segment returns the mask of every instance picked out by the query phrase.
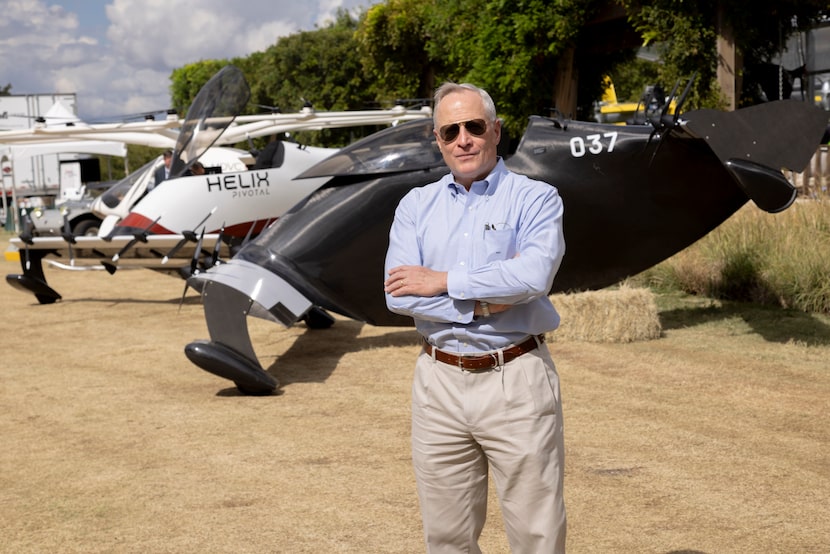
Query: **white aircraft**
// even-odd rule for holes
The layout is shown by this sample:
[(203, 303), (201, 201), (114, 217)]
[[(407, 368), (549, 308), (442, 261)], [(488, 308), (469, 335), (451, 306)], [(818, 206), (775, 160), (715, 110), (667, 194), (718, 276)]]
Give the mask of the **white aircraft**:
[[(429, 109), (406, 109), (400, 105), (388, 110), (320, 112), (307, 108), (298, 113), (236, 117), (249, 101), (249, 89), (240, 70), (233, 66), (225, 66), (201, 89), (183, 122), (171, 117), (164, 121), (97, 125), (77, 124), (36, 128), (27, 134), (19, 132), (0, 133), (0, 143), (69, 140), (115, 140), (166, 148), (176, 136), (171, 177), (156, 185), (154, 173), (162, 162), (161, 157), (136, 171), (99, 197), (92, 209), (105, 219), (97, 236), (74, 236), (66, 231), (62, 236), (39, 237), (31, 222), (10, 245), (20, 251), (23, 274), (6, 275), (7, 282), (18, 289), (34, 293), (40, 303), (52, 303), (62, 297), (47, 284), (42, 268), (43, 259), (67, 269), (105, 268), (113, 273), (117, 267), (131, 266), (176, 272), (185, 277), (230, 256), (231, 250), (258, 233), (308, 195), (325, 184), (330, 178), (291, 179), (338, 150), (312, 147), (275, 139), (255, 157), (251, 152), (222, 145), (236, 144), (260, 136), (280, 137), (291, 131), (370, 125), (388, 125), (432, 116)], [(197, 160), (206, 173), (197, 175), (193, 171)]]

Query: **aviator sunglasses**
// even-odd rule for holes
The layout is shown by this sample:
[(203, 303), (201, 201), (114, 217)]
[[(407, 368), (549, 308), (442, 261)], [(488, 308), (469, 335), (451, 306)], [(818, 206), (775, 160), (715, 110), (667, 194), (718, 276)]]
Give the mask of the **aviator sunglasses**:
[(452, 142), (457, 138), (460, 132), (460, 127), (463, 126), (472, 136), (481, 136), (487, 131), (487, 124), (485, 120), (481, 119), (474, 119), (472, 120), (459, 122), (446, 125), (440, 128), (438, 132), (440, 138), (445, 142)]

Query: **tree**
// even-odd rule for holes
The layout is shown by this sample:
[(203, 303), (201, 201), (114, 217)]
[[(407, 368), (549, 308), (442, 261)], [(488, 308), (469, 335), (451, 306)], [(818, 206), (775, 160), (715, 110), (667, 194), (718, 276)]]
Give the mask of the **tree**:
[[(366, 71), (375, 78), (377, 94), (393, 90), (399, 94), (430, 96), (436, 85), (445, 80), (473, 82), (491, 92), (508, 129), (521, 132), (529, 115), (545, 113), (554, 105), (554, 82), (561, 56), (576, 45), (584, 25), (604, 2), (580, 0), (561, 0), (553, 4), (545, 0), (458, 0), (454, 2), (403, 0), (389, 0), (371, 7), (357, 32)], [(611, 63), (609, 57), (601, 55), (592, 60), (592, 69), (586, 69), (587, 74), (599, 73)]]
[[(252, 106), (278, 106), (285, 111), (298, 110), (306, 99), (318, 109), (359, 109), (399, 99), (430, 98), (437, 84), (445, 80), (473, 82), (490, 91), (509, 134), (520, 135), (530, 114), (546, 114), (556, 107), (566, 116), (584, 120), (592, 116), (592, 103), (601, 96), (603, 78), (614, 71), (621, 91), (639, 96), (647, 84), (657, 84), (667, 91), (677, 82), (684, 84), (694, 74), (698, 75), (684, 109), (725, 105), (718, 83), (718, 32), (728, 28), (747, 69), (767, 62), (784, 46), (787, 35), (829, 13), (825, 0), (691, 0), (499, 0), (385, 0), (355, 18), (343, 10), (331, 25), (281, 38), (266, 50), (232, 62), (242, 68), (252, 88)], [(207, 60), (174, 71), (171, 88), (175, 105), (183, 109), (201, 85), (227, 61)], [(643, 44), (654, 45), (662, 60), (658, 63), (635, 62), (635, 54)], [(328, 131), (313, 137), (337, 146), (351, 139), (344, 131)], [(557, 105), (565, 87), (574, 87), (577, 107)], [(745, 92), (755, 90), (754, 74), (739, 69)]]
[(370, 90), (376, 97), (413, 98), (431, 98), (435, 87), (435, 73), (442, 67), (441, 60), (434, 60), (427, 51), (430, 36), (428, 30), (429, 14), (436, 4), (423, 0), (389, 0), (371, 7), (363, 17), (355, 34), (363, 67), (370, 84)]
[(716, 29), (730, 28), (741, 62), (737, 68), (740, 77), (745, 77), (739, 91), (739, 106), (757, 101), (753, 94), (758, 84), (758, 72), (753, 75), (745, 69), (770, 64), (774, 55), (782, 51), (789, 36), (812, 25), (823, 16), (830, 14), (826, 0), (708, 0), (702, 1), (678, 0), (621, 0), (632, 23), (647, 44), (657, 44), (661, 60), (658, 70), (659, 77), (666, 86), (680, 79), (687, 79), (696, 71), (698, 75), (689, 99), (689, 105), (720, 107), (726, 103), (716, 82), (718, 62)]
[(11, 93), (12, 85), (9, 83), (4, 86), (0, 88), (0, 96), (7, 96), (11, 95)]
[[(373, 92), (370, 79), (364, 72), (358, 51), (358, 45), (355, 37), (358, 21), (345, 10), (340, 10), (332, 23), (312, 31), (306, 31), (279, 38), (277, 42), (262, 53), (255, 55), (255, 68), (248, 63), (249, 71), (245, 71), (252, 89), (252, 103), (264, 107), (273, 107), (285, 112), (297, 111), (307, 103), (317, 110), (354, 110), (375, 107), (380, 103)], [(294, 134), (298, 139), (326, 146), (342, 146), (354, 140), (355, 135), (364, 135), (366, 131), (352, 128), (305, 132)], [(390, 99), (389, 106), (395, 100)]]
[(201, 88), (216, 72), (229, 63), (227, 60), (201, 60), (173, 70), (171, 77), (171, 84), (170, 88), (172, 104), (179, 114), (184, 115)]

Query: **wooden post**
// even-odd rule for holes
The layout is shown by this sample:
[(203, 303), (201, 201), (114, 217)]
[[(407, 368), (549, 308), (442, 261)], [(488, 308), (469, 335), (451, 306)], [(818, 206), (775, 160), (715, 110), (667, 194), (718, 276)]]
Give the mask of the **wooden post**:
[(726, 101), (728, 110), (733, 111), (737, 106), (737, 99), (740, 89), (740, 79), (737, 74), (738, 57), (735, 45), (733, 28), (726, 22), (723, 7), (719, 1), (716, 22), (718, 63), (717, 72), (717, 80)]
[(566, 117), (571, 118), (575, 117), (577, 105), (577, 84), (578, 74), (574, 64), (574, 48), (570, 47), (559, 58), (555, 81), (554, 100), (554, 106)]

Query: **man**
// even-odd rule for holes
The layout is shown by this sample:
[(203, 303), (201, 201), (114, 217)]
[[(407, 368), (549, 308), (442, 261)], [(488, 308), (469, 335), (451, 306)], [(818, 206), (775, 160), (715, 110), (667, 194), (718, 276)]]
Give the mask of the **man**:
[(496, 153), (502, 130), (491, 97), (484, 91), (468, 84), (445, 83), (435, 93), (434, 134), (450, 173), (437, 182), (410, 191), (399, 203), (390, 233), (384, 287), (389, 310), (414, 317), (417, 330), (424, 338), (424, 348), (417, 360), (412, 393), (412, 454), (428, 553), (480, 552), (477, 542), (486, 520), (488, 469), (492, 467), (509, 542), (514, 553), (564, 553), (566, 521), (562, 489), (564, 462), (563, 427), (558, 376), (543, 337), (559, 325), (559, 317), (547, 296), (564, 254), (561, 199), (553, 186), (510, 172)]
[(155, 170), (154, 176), (155, 180), (153, 185), (147, 189), (150, 190), (168, 178), (169, 178), (173, 152), (169, 149), (164, 151), (163, 156), (163, 165)]

